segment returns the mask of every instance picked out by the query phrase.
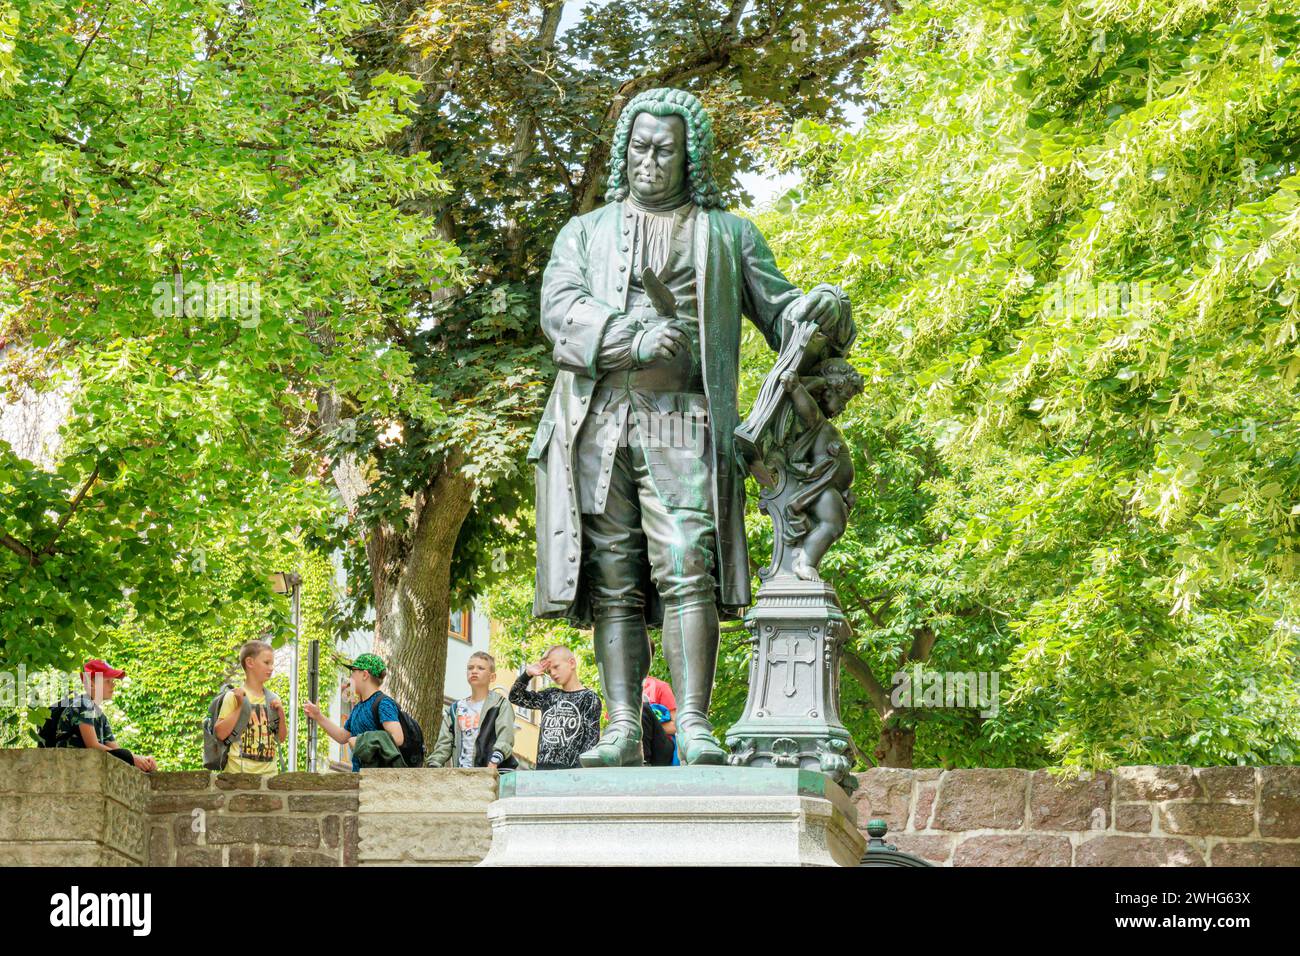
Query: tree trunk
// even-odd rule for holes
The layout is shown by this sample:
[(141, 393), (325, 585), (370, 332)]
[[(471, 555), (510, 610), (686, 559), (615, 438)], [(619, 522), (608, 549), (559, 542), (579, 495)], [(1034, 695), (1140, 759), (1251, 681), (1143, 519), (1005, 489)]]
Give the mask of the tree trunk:
[(384, 658), (390, 670), (384, 688), (422, 727), (430, 743), (438, 733), (444, 695), (450, 604), (450, 566), (455, 543), (472, 503), (472, 483), (458, 472), (458, 455), (421, 496), (410, 517), (415, 529), (403, 548), (390, 535), (374, 534), (367, 548), (374, 583), (376, 652)]
[(913, 728), (895, 726), (891, 720), (882, 725), (877, 747), (874, 753), (878, 766), (910, 769), (913, 765), (913, 753), (915, 742), (915, 732)]

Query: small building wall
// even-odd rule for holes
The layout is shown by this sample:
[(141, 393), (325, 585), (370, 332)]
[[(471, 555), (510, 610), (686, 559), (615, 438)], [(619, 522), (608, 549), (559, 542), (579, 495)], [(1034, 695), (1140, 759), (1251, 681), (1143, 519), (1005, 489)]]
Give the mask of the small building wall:
[(255, 865), (356, 866), (358, 838), (359, 775), (347, 773), (287, 773), (267, 777), (254, 774), (217, 774), (207, 771), (160, 773), (152, 776), (148, 804), (149, 864), (153, 866), (251, 866)]

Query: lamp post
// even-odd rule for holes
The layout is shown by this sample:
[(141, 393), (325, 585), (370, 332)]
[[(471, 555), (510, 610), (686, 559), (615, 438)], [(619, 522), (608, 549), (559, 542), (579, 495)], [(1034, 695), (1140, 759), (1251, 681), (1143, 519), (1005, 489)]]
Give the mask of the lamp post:
[[(302, 579), (296, 572), (278, 572), (271, 575), (273, 589), (277, 594), (290, 594), (294, 629), (294, 638), (291, 657), (289, 730), (289, 769), (292, 773), (298, 769), (299, 653), (301, 634), (301, 617), (300, 594)], [(309, 728), (309, 760), (314, 770), (314, 741), (316, 725), (313, 721)], [(316, 689), (314, 680), (309, 679), (309, 692), (315, 704)], [(315, 655), (314, 645), (313, 652), (309, 657), (309, 662)]]
[[(308, 690), (309, 698), (313, 704), (318, 703), (319, 681), (319, 641), (314, 638), (309, 643), (308, 666)], [(313, 720), (308, 727), (308, 743), (307, 768), (309, 772), (315, 773), (317, 769), (317, 742), (318, 726)]]

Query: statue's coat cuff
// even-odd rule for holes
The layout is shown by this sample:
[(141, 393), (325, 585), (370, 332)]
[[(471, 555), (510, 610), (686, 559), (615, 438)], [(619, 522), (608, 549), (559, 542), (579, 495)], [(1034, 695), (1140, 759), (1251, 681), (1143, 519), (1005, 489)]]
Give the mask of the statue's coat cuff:
[(593, 379), (596, 375), (601, 343), (605, 329), (610, 319), (620, 313), (617, 309), (602, 303), (588, 295), (579, 298), (569, 310), (554, 345), (553, 354), (555, 361), (560, 366), (585, 370)]

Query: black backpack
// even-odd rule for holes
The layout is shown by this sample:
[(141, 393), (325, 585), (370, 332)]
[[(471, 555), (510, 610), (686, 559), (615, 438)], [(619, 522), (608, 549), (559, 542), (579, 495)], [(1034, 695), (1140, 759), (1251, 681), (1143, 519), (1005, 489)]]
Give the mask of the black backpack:
[[(422, 767), (425, 759), (425, 747), (423, 733), (418, 723), (398, 705), (399, 718), (405, 741), (399, 749), (408, 767)], [(379, 706), (385, 695), (377, 690), (371, 697), (372, 717), (376, 728), (382, 730), (383, 726), (379, 714)]]
[(674, 742), (647, 703), (643, 702), (642, 718), (643, 740), (643, 759), (648, 766), (671, 766), (674, 750)]
[(66, 698), (50, 708), (50, 715), (37, 732), (38, 746), (42, 748), (55, 748), (57, 741), (57, 732), (61, 716), (64, 710), (72, 704), (72, 698)]

